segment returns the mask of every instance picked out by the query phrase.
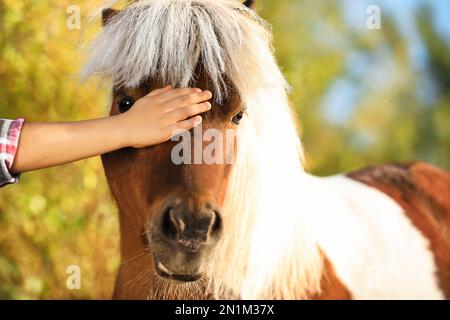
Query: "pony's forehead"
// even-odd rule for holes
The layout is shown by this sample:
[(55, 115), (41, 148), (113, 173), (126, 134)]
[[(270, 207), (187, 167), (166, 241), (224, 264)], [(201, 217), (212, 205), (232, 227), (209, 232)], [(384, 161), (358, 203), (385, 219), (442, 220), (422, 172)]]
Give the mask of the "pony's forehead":
[(268, 47), (268, 42), (260, 41), (268, 37), (268, 30), (262, 20), (251, 10), (245, 7), (241, 2), (232, 0), (141, 0), (133, 3), (112, 17), (92, 45), (90, 58), (85, 68), (84, 76), (98, 75), (102, 78), (111, 78), (115, 85), (131, 88), (137, 88), (149, 79), (161, 79), (164, 84), (169, 84), (175, 87), (187, 87), (195, 84), (201, 71), (209, 79), (215, 94), (215, 99), (219, 102), (227, 96), (230, 85), (241, 91), (240, 85), (245, 73), (252, 73), (262, 45)]

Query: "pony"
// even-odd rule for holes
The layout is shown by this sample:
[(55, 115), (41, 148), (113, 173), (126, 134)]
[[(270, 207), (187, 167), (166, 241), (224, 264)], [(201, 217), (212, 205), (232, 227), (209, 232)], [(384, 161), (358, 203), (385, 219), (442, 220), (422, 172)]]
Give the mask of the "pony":
[(191, 86), (211, 90), (213, 94), (212, 110), (204, 114), (200, 134), (212, 129), (224, 134), (231, 129), (234, 148), (216, 148), (217, 155), (235, 159), (231, 162), (173, 163), (173, 151), (180, 137), (156, 146), (140, 149), (127, 148), (102, 155), (106, 177), (120, 213), (121, 259), (114, 291), (114, 299), (437, 299), (450, 298), (450, 174), (424, 162), (373, 166), (356, 172), (321, 178), (310, 175), (304, 168), (304, 156), (297, 123), (288, 99), (290, 88), (275, 60), (270, 27), (254, 10), (254, 1), (216, 0), (139, 0), (120, 10), (104, 8), (102, 18), (104, 27), (92, 44), (84, 72), (85, 78), (94, 75), (112, 82), (111, 116), (127, 110), (135, 101), (152, 90), (169, 84), (179, 88)]

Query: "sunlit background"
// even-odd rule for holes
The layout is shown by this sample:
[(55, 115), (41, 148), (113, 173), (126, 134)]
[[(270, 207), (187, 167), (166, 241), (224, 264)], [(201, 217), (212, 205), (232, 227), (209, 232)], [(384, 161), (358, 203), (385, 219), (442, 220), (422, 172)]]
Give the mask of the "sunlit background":
[[(309, 171), (319, 175), (330, 175), (378, 163), (420, 159), (450, 170), (450, 2), (446, 0), (365, 1), (361, 0), (328, 1), (304, 0), (258, 0), (257, 11), (272, 24), (278, 59), (284, 73), (293, 86), (292, 99), (301, 124)], [(0, 189), (0, 299), (34, 299), (71, 298), (110, 299), (119, 260), (117, 211), (108, 190), (99, 157), (69, 165), (23, 174), (19, 184)], [(55, 121), (88, 119), (105, 115), (108, 98), (106, 89), (93, 80), (80, 85), (78, 74), (83, 61), (79, 46), (99, 28), (99, 22), (88, 24), (86, 19), (102, 1), (32, 0), (0, 0), (0, 117), (7, 118), (25, 117), (26, 121)], [(66, 286), (66, 268), (70, 265), (80, 265), (82, 290), (69, 290)], [(81, 7), (82, 19), (81, 30), (69, 30), (66, 25), (68, 7), (75, 4)], [(366, 25), (368, 6), (373, 4), (380, 6), (382, 30), (369, 30)]]

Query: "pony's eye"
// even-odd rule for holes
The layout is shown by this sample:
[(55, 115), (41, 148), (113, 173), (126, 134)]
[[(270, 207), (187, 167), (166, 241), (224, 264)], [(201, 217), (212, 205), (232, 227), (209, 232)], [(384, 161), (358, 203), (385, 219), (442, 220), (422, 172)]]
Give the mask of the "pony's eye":
[(134, 98), (127, 96), (120, 99), (118, 106), (120, 113), (123, 113), (127, 111), (132, 107), (135, 102)]
[(243, 117), (244, 113), (245, 112), (241, 111), (233, 117), (232, 122), (233, 124), (238, 125), (241, 121)]

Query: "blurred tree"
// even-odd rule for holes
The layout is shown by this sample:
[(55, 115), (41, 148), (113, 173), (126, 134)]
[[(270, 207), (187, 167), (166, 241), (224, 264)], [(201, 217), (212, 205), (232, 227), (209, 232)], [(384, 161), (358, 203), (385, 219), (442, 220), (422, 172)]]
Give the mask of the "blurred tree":
[[(0, 298), (110, 298), (115, 270), (118, 263), (118, 233), (114, 207), (109, 195), (99, 159), (85, 161), (56, 168), (24, 174), (19, 184), (1, 190), (0, 197)], [(91, 83), (80, 86), (76, 76), (80, 66), (80, 53), (77, 49), (81, 31), (66, 29), (66, 8), (74, 3), (70, 1), (28, 1), (0, 0), (0, 97), (0, 113), (2, 117), (14, 118), (22, 116), (31, 121), (56, 121), (98, 117), (104, 114), (105, 90)], [(70, 291), (66, 287), (66, 268), (73, 264), (80, 265), (82, 272), (82, 289)], [(90, 12), (100, 1), (86, 1), (81, 6), (83, 12)]]
[(450, 167), (450, 44), (445, 40), (444, 36), (440, 35), (434, 26), (432, 12), (428, 6), (424, 6), (418, 12), (416, 16), (420, 34), (426, 47), (428, 60), (427, 60), (429, 72), (436, 90), (434, 99), (422, 108), (421, 118), (416, 120), (422, 124), (419, 128), (424, 138), (420, 140), (421, 144), (417, 148), (424, 154), (429, 155), (431, 161), (435, 162), (449, 169)]
[[(344, 145), (343, 136), (337, 133), (334, 127), (325, 121), (319, 109), (320, 101), (331, 85), (333, 81), (344, 72), (345, 64), (345, 52), (342, 48), (341, 38), (340, 34), (345, 33), (344, 24), (339, 8), (339, 4), (334, 1), (305, 1), (288, 0), (279, 2), (269, 1), (259, 1), (260, 14), (272, 24), (274, 33), (274, 46), (282, 69), (293, 88), (292, 97), (292, 102), (299, 116), (307, 159), (307, 167), (316, 172), (324, 173), (326, 166), (333, 171), (329, 164), (335, 164), (333, 154), (337, 151), (336, 147)], [(339, 149), (339, 154), (344, 153)]]
[[(429, 70), (419, 73), (410, 57), (409, 41), (399, 29), (398, 21), (387, 10), (383, 10), (383, 29), (374, 31), (364, 27), (356, 28), (348, 26), (342, 13), (347, 7), (334, 1), (313, 1), (288, 0), (281, 2), (258, 1), (261, 15), (272, 23), (275, 37), (274, 42), (278, 57), (283, 70), (294, 89), (292, 99), (301, 123), (309, 170), (320, 175), (327, 175), (350, 170), (377, 163), (418, 159), (428, 161), (449, 169), (449, 120), (448, 81), (450, 73), (448, 43), (433, 29), (433, 17), (430, 10), (419, 9), (420, 17), (419, 26), (429, 59)], [(338, 122), (330, 121), (322, 105), (322, 100), (336, 84), (343, 82), (355, 92), (356, 99), (348, 99), (342, 113), (349, 113), (348, 119)], [(440, 88), (435, 105), (428, 105), (420, 95), (421, 90), (428, 71), (437, 79), (433, 81)]]

